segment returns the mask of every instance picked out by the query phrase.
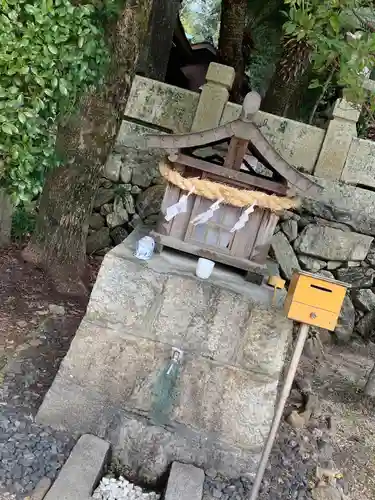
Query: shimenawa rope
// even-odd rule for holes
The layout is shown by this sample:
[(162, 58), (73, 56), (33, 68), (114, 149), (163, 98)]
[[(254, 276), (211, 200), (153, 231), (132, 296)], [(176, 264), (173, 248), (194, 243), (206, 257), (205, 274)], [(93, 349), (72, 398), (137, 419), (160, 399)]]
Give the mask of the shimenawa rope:
[(167, 181), (185, 191), (189, 191), (194, 190), (194, 194), (212, 200), (217, 200), (222, 199), (223, 203), (238, 207), (246, 207), (254, 204), (261, 208), (265, 208), (277, 213), (298, 207), (300, 202), (298, 198), (280, 197), (276, 195), (269, 195), (260, 191), (242, 190), (219, 183), (204, 179), (194, 178), (185, 178), (178, 172), (172, 169), (166, 161), (162, 161), (159, 166), (160, 171), (162, 175)]

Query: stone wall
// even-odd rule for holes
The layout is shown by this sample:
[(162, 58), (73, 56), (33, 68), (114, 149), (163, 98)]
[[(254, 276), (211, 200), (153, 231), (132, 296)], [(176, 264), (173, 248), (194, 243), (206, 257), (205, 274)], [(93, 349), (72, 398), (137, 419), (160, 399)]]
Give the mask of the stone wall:
[[(294, 268), (314, 272), (349, 283), (352, 287), (345, 299), (339, 324), (332, 338), (342, 342), (348, 342), (355, 333), (367, 339), (371, 337), (375, 315), (375, 295), (374, 291), (375, 265), (375, 246), (374, 242), (375, 230), (375, 217), (373, 209), (375, 202), (375, 192), (323, 179), (316, 179), (325, 189), (316, 199), (305, 199), (299, 213), (287, 213), (282, 217), (273, 240), (271, 255), (278, 263), (280, 274), (289, 281)], [(324, 332), (323, 339), (328, 339), (328, 332)]]

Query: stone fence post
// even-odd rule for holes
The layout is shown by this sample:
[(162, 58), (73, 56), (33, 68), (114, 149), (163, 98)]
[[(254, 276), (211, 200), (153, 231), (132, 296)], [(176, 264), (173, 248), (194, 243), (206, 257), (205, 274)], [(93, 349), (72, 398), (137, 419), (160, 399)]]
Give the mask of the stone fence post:
[(206, 130), (217, 127), (220, 124), (224, 109), (229, 99), (229, 92), (234, 82), (235, 72), (233, 68), (216, 63), (210, 63), (206, 78), (206, 82), (203, 87), (201, 92), (199, 101), (191, 129), (192, 132), (196, 132)]
[(11, 231), (12, 219), (13, 209), (11, 201), (9, 197), (4, 190), (0, 189), (0, 248), (5, 246), (10, 243)]
[(357, 131), (356, 126), (360, 113), (360, 109), (344, 99), (340, 99), (336, 101), (333, 111), (333, 116), (328, 126), (324, 141), (315, 167), (314, 174), (315, 176), (333, 180), (340, 180), (346, 161), (353, 137), (357, 137)]

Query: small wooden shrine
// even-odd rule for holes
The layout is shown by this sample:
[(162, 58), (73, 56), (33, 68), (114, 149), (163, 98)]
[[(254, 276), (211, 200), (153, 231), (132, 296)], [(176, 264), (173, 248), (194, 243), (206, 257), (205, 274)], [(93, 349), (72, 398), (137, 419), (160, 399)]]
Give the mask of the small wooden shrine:
[[(163, 202), (161, 218), (156, 230), (151, 233), (160, 247), (165, 246), (248, 271), (260, 271), (264, 269), (273, 234), (280, 215), (283, 211), (295, 208), (299, 201), (297, 195), (314, 195), (320, 190), (319, 186), (284, 160), (266, 139), (252, 120), (260, 105), (260, 96), (253, 92), (246, 96), (240, 118), (230, 123), (208, 131), (180, 135), (150, 136), (147, 143), (149, 147), (159, 147), (168, 151), (168, 159), (160, 165), (160, 171), (168, 183)], [(188, 195), (184, 202), (184, 209), (172, 218), (166, 217), (169, 208), (178, 205), (183, 195)], [(249, 157), (259, 162), (266, 173), (256, 171), (248, 161)], [(240, 220), (245, 223), (236, 230)]]

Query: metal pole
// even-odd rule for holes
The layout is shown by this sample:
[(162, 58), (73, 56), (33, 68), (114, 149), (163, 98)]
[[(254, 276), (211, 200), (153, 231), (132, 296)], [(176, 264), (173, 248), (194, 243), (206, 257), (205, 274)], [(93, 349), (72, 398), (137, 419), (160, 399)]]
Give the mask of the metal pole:
[(263, 478), (266, 467), (283, 413), (286, 402), (290, 392), (295, 375), (309, 331), (309, 325), (305, 324), (301, 324), (299, 330), (298, 336), (294, 351), (286, 377), (275, 412), (274, 418), (272, 424), (261, 458), (251, 493), (250, 500), (257, 500), (259, 491)]

